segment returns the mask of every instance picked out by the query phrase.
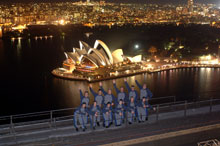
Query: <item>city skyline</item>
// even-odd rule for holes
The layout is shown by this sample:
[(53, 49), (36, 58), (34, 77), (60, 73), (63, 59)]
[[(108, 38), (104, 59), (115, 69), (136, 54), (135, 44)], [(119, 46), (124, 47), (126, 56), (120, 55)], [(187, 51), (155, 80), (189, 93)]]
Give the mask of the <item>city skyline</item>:
[(209, 24), (215, 21), (220, 21), (219, 15), (220, 11), (215, 5), (211, 5), (200, 4), (190, 1), (186, 4), (176, 6), (174, 5), (143, 4), (125, 4), (109, 3), (102, 1), (100, 3), (96, 2), (92, 3), (82, 2), (69, 3), (71, 2), (59, 3), (37, 3), (33, 4), (29, 3), (22, 3), (7, 5), (1, 4), (0, 7), (1, 12), (0, 15), (0, 24), (11, 25), (26, 25), (39, 24), (43, 25), (52, 24), (58, 25), (73, 24), (82, 24), (91, 27), (95, 25), (106, 25), (110, 26), (115, 24), (120, 25), (131, 23), (132, 24), (157, 23), (188, 23)]
[[(161, 4), (187, 4), (188, 2), (188, 0), (177, 1), (175, 0), (105, 0), (105, 2), (120, 3), (143, 3), (148, 4), (146, 3)], [(77, 2), (81, 1), (85, 2), (88, 0), (1, 0), (0, 4), (1, 3), (24, 3), (31, 2), (35, 3), (52, 2)], [(194, 3), (212, 4), (220, 5), (220, 4), (219, 0), (194, 0)], [(97, 2), (100, 0), (92, 0), (91, 1)]]

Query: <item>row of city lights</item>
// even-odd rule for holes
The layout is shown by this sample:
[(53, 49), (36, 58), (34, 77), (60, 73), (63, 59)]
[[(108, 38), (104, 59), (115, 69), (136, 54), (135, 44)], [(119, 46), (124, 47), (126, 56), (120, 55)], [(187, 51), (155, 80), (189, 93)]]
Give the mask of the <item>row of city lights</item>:
[[(49, 36), (38, 36), (34, 37), (35, 40), (42, 39), (40, 40), (44, 39), (48, 39), (48, 38), (52, 39), (54, 37), (51, 35)], [(20, 40), (24, 38), (20, 37), (15, 38), (17, 37), (13, 37), (12, 36), (11, 41)]]

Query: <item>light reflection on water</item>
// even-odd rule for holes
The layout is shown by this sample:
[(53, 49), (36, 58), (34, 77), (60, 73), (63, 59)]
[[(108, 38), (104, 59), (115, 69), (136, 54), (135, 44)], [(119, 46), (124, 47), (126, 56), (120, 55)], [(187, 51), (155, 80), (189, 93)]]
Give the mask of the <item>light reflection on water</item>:
[(22, 53), (21, 46), (21, 39), (18, 39), (17, 46), (17, 54), (18, 60), (20, 60), (21, 54)]
[[(131, 85), (135, 85), (135, 89), (139, 91), (139, 90), (135, 83), (135, 79), (136, 78), (141, 84), (147, 83), (148, 88), (154, 93), (154, 98), (163, 96), (176, 95), (178, 100), (198, 100), (207, 99), (214, 96), (218, 97), (219, 93), (218, 93), (220, 77), (220, 73), (218, 69), (205, 68), (197, 69), (193, 69), (189, 68), (187, 69), (179, 69), (149, 74), (144, 74), (138, 75), (134, 79), (135, 76), (127, 77), (127, 82)], [(69, 107), (78, 106), (80, 102), (79, 91), (79, 87), (84, 91), (88, 91), (89, 83), (81, 81), (74, 81), (66, 80), (55, 78), (53, 80), (54, 92), (60, 95), (64, 104)], [(103, 81), (103, 87), (106, 91), (109, 88), (113, 90), (113, 94), (116, 95), (113, 85), (112, 80)], [(116, 83), (118, 87), (125, 87), (123, 78), (119, 78), (121, 79), (116, 79)], [(90, 83), (96, 92), (99, 88), (99, 83), (98, 82), (94, 83)], [(93, 101), (94, 98), (90, 92), (90, 101)]]

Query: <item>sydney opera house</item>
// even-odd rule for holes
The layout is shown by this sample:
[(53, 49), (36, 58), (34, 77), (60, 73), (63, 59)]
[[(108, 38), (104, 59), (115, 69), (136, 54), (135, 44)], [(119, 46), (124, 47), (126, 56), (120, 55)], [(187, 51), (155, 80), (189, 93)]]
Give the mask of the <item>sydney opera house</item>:
[(110, 49), (108, 47), (104, 42), (100, 40), (96, 40), (93, 47), (90, 46), (86, 43), (82, 41), (79, 41), (79, 48), (73, 48), (73, 52), (64, 52), (66, 58), (63, 62), (63, 66), (61, 68), (53, 69), (52, 74), (58, 77), (68, 79), (79, 80), (96, 81), (108, 79), (130, 75), (143, 71), (142, 60), (142, 55), (139, 55), (132, 57), (125, 56), (122, 49), (117, 49), (111, 53)]
[(114, 51), (111, 53), (110, 49), (108, 47), (104, 42), (100, 40), (96, 40), (93, 47), (90, 46), (86, 43), (82, 41), (79, 41), (79, 48), (73, 48), (73, 52), (65, 52), (66, 59), (63, 63), (63, 68), (71, 72), (75, 70), (78, 71), (91, 72), (99, 68), (111, 67), (124, 62), (131, 62), (129, 63), (141, 62), (142, 55), (138, 55), (134, 57), (125, 57), (122, 49), (118, 49)]

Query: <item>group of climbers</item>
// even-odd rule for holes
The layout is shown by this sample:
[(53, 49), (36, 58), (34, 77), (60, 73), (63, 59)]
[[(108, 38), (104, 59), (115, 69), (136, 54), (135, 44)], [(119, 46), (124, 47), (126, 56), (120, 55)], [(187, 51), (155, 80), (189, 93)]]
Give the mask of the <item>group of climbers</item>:
[(127, 94), (124, 90), (124, 87), (120, 87), (120, 91), (116, 84), (115, 80), (113, 80), (113, 85), (115, 90), (117, 94), (117, 98), (112, 94), (112, 90), (109, 88), (107, 92), (103, 89), (102, 82), (99, 82), (100, 88), (97, 93), (93, 90), (91, 84), (89, 88), (94, 97), (93, 105), (89, 105), (90, 100), (88, 91), (84, 91), (84, 96), (80, 88), (79, 90), (80, 92), (81, 103), (79, 107), (75, 110), (74, 115), (74, 125), (77, 132), (81, 126), (84, 132), (89, 118), (91, 127), (94, 129), (98, 126), (100, 126), (101, 118), (103, 116), (103, 126), (107, 128), (111, 126), (113, 123), (117, 126), (121, 126), (126, 117), (129, 124), (133, 123), (135, 119), (139, 122), (143, 122), (148, 120), (148, 109), (152, 109), (156, 110), (150, 105), (148, 101), (153, 97), (152, 93), (147, 87), (144, 83), (142, 87), (137, 80), (135, 80), (136, 84), (140, 90), (140, 96), (138, 96), (138, 92), (135, 89), (134, 85), (129, 86), (126, 79), (124, 79), (124, 82), (128, 92)]

